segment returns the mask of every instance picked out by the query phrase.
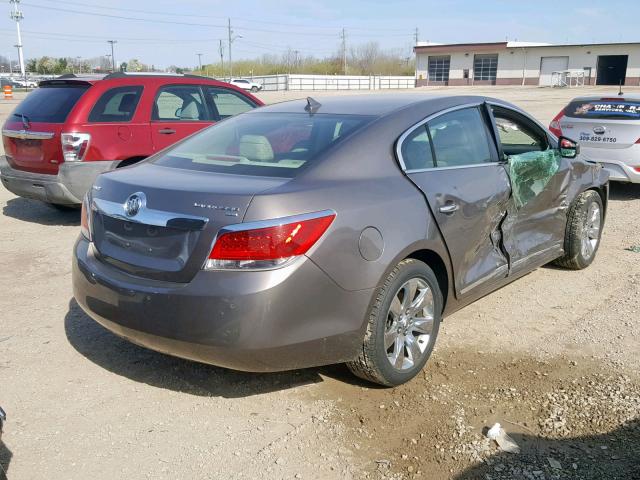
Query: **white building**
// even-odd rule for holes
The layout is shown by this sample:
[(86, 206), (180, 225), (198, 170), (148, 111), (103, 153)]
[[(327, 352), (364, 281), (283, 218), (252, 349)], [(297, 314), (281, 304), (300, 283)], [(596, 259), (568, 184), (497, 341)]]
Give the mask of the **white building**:
[(417, 86), (434, 85), (533, 85), (550, 86), (557, 83), (559, 78), (571, 77), (575, 79), (583, 79), (585, 85), (617, 85), (621, 82), (625, 85), (640, 85), (640, 43), (623, 43), (560, 45), (520, 42), (498, 42), (492, 43), (442, 44), (419, 44), (413, 48), (416, 55), (416, 72)]

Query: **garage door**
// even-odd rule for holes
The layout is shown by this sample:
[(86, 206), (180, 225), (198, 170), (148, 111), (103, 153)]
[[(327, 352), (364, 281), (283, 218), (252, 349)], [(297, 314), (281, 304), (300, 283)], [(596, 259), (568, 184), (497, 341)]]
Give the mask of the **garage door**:
[(569, 56), (562, 56), (560, 57), (541, 57), (541, 64), (539, 82), (539, 86), (552, 86), (552, 73), (556, 71), (568, 70)]

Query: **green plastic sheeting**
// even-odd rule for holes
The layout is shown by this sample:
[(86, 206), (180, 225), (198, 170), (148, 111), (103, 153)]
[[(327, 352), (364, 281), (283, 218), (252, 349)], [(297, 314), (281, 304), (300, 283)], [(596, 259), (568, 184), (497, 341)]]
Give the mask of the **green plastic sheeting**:
[(559, 152), (555, 149), (549, 149), (545, 151), (534, 151), (516, 155), (509, 156), (509, 173), (511, 179), (513, 196), (517, 210), (521, 208), (542, 192), (553, 176), (558, 170), (560, 166), (560, 159)]

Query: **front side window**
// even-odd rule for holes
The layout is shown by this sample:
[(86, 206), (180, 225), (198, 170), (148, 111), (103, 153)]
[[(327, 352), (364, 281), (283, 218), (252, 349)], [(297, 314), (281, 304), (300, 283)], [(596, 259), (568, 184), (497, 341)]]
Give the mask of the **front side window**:
[(453, 167), (487, 163), (493, 160), (489, 144), (485, 122), (478, 108), (473, 107), (454, 111), (441, 115), (428, 123), (429, 130), (435, 153), (436, 167)]
[(102, 95), (93, 108), (89, 116), (89, 122), (128, 122), (132, 120), (141, 96), (143, 90), (143, 86), (129, 86), (127, 87), (120, 87), (111, 89), (107, 91)]
[(153, 120), (181, 122), (179, 121), (208, 121), (207, 112), (199, 86), (183, 85), (173, 85), (161, 88), (156, 98), (153, 108)]
[(502, 149), (507, 158), (509, 174), (511, 182), (513, 197), (516, 208), (520, 209), (535, 199), (547, 186), (560, 167), (561, 160), (558, 150), (549, 146), (545, 133), (539, 128), (515, 113), (497, 108), (492, 108)]
[(545, 133), (538, 128), (525, 121), (519, 119), (512, 113), (504, 112), (493, 107), (493, 112), (499, 137), (504, 154), (508, 156), (534, 151), (541, 151), (547, 149), (547, 142)]
[(319, 155), (371, 121), (371, 116), (348, 115), (281, 113), (256, 113), (234, 117), (215, 125), (170, 149), (153, 162), (159, 165), (208, 172), (292, 178), (303, 168), (313, 163)]
[(248, 111), (256, 107), (256, 105), (243, 95), (224, 88), (214, 87), (206, 87), (206, 95), (211, 102), (213, 107), (214, 119), (219, 120)]

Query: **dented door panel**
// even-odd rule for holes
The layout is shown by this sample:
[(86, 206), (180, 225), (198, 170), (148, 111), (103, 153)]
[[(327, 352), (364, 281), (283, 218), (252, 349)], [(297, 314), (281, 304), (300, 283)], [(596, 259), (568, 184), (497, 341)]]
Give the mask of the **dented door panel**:
[[(503, 226), (511, 200), (511, 191), (509, 177), (504, 167), (496, 162), (484, 165), (446, 169), (435, 169), (423, 172), (408, 173), (409, 178), (420, 188), (425, 195), (447, 245), (454, 273), (454, 283), (457, 296), (461, 296), (485, 283), (507, 277), (508, 259), (503, 246)], [(454, 205), (457, 209), (447, 212)]]

